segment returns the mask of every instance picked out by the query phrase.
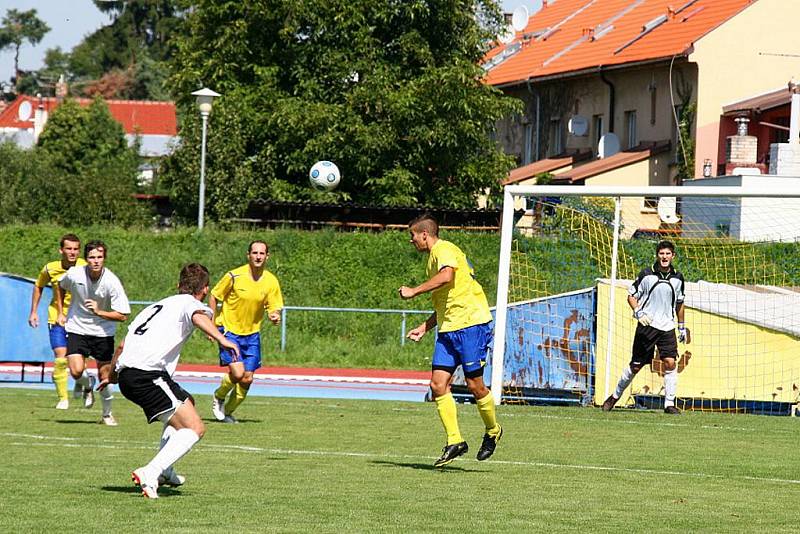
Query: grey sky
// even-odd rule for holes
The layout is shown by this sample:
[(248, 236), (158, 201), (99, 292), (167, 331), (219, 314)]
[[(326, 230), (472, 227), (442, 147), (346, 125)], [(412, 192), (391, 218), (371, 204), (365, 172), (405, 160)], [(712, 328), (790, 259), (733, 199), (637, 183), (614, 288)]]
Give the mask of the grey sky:
[[(45, 50), (58, 46), (68, 52), (86, 36), (105, 24), (111, 23), (109, 17), (101, 13), (91, 0), (0, 0), (0, 18), (4, 17), (7, 10), (12, 8), (24, 11), (35, 8), (39, 18), (46, 22), (51, 29), (36, 47), (24, 43), (20, 50), (19, 66), (23, 70), (35, 70), (42, 67)], [(13, 49), (8, 49), (0, 52), (0, 82), (7, 82), (13, 75)], [(531, 6), (534, 0), (503, 0), (502, 5), (505, 12), (510, 12), (519, 5)]]

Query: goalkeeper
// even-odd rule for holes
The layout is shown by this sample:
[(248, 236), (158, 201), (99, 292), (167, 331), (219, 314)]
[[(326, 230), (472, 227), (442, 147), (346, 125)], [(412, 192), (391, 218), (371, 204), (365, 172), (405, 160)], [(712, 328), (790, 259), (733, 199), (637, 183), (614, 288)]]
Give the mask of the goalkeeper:
[[(677, 341), (689, 343), (689, 335), (684, 322), (684, 277), (672, 265), (675, 255), (675, 246), (669, 241), (660, 241), (656, 247), (657, 258), (653, 266), (642, 270), (629, 290), (628, 302), (633, 310), (633, 316), (638, 322), (635, 333), (630, 364), (623, 372), (614, 392), (604, 401), (602, 408), (605, 412), (612, 410), (624, 391), (642, 367), (652, 362), (654, 355), (654, 347), (658, 348), (659, 356), (663, 363), (665, 399), (663, 412), (678, 416), (680, 412), (675, 405), (678, 377), (676, 362), (678, 356)], [(677, 318), (678, 337), (676, 341), (675, 326), (675, 318)]]
[(468, 447), (459, 430), (456, 405), (450, 386), (453, 374), (458, 366), (462, 366), (467, 386), (474, 397), (486, 431), (476, 458), (481, 461), (489, 458), (494, 452), (503, 432), (496, 419), (493, 395), (483, 382), (484, 367), (492, 333), (490, 325), (492, 318), (485, 294), (474, 276), (474, 272), (465, 255), (457, 246), (438, 237), (438, 223), (428, 214), (415, 218), (409, 225), (411, 242), (418, 252), (428, 253), (427, 270), (428, 280), (415, 287), (402, 286), (398, 289), (401, 298), (409, 299), (431, 291), (434, 312), (424, 323), (410, 331), (407, 337), (416, 342), (438, 326), (438, 333), (433, 356), (430, 386), (435, 400), (437, 410), (447, 436), (447, 443), (440, 458), (434, 463), (434, 467), (443, 467), (468, 451)]

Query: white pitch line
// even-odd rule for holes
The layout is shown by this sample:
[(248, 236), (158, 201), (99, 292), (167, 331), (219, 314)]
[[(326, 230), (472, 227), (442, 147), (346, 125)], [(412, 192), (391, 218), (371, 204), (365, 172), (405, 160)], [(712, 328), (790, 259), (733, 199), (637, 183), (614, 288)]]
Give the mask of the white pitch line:
[[(674, 423), (636, 420), (616, 418), (600, 418), (548, 415), (533, 413), (502, 413), (502, 418), (526, 417), (543, 419), (564, 420), (586, 422), (593, 422), (605, 424), (619, 424), (662, 427), (671, 427), (735, 431), (758, 432), (763, 432), (765, 429), (755, 428), (703, 424), (705, 425), (686, 423)], [(787, 433), (796, 434), (798, 429), (788, 428), (776, 428), (768, 430), (771, 433)]]
[[(547, 462), (504, 460), (493, 460), (485, 465), (494, 465), (587, 471), (630, 473), (652, 476), (667, 476), (727, 480), (736, 480), (782, 484), (800, 485), (800, 480), (771, 477), (761, 477), (745, 475), (724, 475), (699, 472), (604, 466)], [(267, 448), (250, 446), (212, 444), (201, 443), (197, 449), (209, 449), (231, 451), (235, 452), (328, 457), (430, 460), (436, 458), (432, 456), (383, 454), (349, 451), (332, 451)], [(137, 445), (129, 441), (100, 440), (107, 443), (115, 443), (115, 445), (89, 442), (64, 444), (63, 440), (77, 440), (77, 438), (52, 437), (9, 433), (0, 433), (0, 436), (29, 437), (41, 441), (36, 443), (11, 442), (11, 446), (42, 446), (110, 449), (153, 450), (153, 444)], [(478, 460), (465, 459), (461, 461), (473, 464)], [(47, 439), (58, 440), (58, 443), (46, 443)], [(121, 443), (125, 446), (120, 447), (117, 443)]]

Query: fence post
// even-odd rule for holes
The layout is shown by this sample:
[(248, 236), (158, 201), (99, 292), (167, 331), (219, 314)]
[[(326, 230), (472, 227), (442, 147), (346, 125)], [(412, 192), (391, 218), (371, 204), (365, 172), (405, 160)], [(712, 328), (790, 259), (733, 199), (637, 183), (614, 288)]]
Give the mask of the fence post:
[(281, 351), (285, 353), (286, 339), (286, 326), (287, 312), (286, 308), (282, 308), (281, 313)]
[(406, 314), (404, 311), (401, 315), (402, 319), (401, 324), (401, 346), (405, 346), (406, 332)]

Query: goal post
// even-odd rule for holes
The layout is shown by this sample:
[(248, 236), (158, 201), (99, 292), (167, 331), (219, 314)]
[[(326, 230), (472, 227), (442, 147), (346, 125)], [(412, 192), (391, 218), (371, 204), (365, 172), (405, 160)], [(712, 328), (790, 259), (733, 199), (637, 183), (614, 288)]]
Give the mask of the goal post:
[[(800, 178), (753, 176), (754, 185), (726, 185), (703, 180), (701, 185), (646, 187), (608, 186), (513, 185), (504, 188), (494, 339), (491, 361), (491, 385), (496, 403), (548, 401), (599, 404), (613, 390), (621, 371), (628, 365), (636, 322), (627, 301), (628, 291), (639, 271), (654, 264), (656, 243), (665, 238), (676, 246), (675, 268), (683, 273), (686, 283), (686, 325), (690, 328), (692, 344), (679, 344), (679, 408), (759, 413), (783, 413), (800, 398), (800, 254)], [(618, 405), (656, 407), (663, 403), (663, 370), (657, 351), (654, 363), (640, 371)]]

